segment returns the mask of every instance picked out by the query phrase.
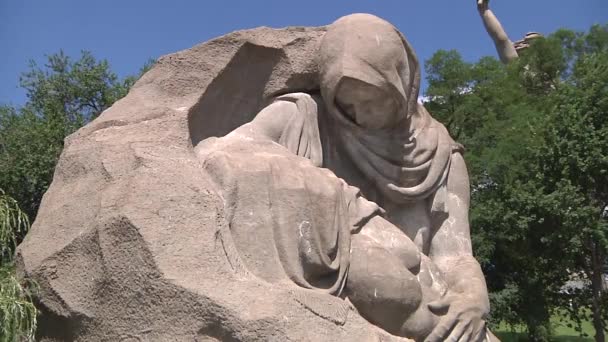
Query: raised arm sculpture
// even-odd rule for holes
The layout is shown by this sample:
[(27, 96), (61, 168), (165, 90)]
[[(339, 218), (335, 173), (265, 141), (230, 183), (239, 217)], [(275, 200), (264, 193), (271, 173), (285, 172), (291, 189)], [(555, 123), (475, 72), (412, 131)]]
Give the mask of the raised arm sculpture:
[(493, 41), (500, 59), (504, 63), (506, 64), (518, 57), (520, 52), (529, 46), (531, 41), (542, 36), (542, 35), (536, 32), (530, 32), (526, 34), (524, 38), (515, 42), (512, 42), (497, 18), (489, 7), (490, 0), (476, 0), (479, 13), (485, 28)]

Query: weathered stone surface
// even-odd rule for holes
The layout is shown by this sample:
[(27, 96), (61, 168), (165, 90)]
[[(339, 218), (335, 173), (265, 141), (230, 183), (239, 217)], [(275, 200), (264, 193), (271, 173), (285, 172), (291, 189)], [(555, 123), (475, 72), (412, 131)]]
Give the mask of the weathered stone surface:
[(227, 228), (223, 200), (212, 188), (192, 147), (207, 137), (226, 133), (248, 121), (276, 94), (317, 89), (315, 52), (325, 28), (290, 28), (278, 30), (261, 28), (236, 32), (180, 52), (162, 57), (154, 67), (138, 81), (128, 95), (94, 121), (68, 138), (49, 190), (45, 195), (37, 218), (30, 232), (18, 250), (18, 269), (21, 274), (32, 278), (40, 285), (39, 306), (43, 311), (40, 321), (39, 338), (48, 341), (200, 341), (207, 340), (282, 341), (354, 340), (358, 341), (405, 340), (390, 336), (361, 318), (347, 301), (326, 295), (311, 294), (294, 286), (272, 286), (248, 275), (241, 265), (232, 263), (220, 236)]
[(385, 20), (369, 14), (352, 14), (339, 19), (326, 28), (317, 53), (319, 90), (292, 92), (277, 97), (250, 121), (220, 138), (203, 140), (195, 149), (223, 202), (230, 228), (219, 235), (224, 246), (231, 245), (225, 251), (232, 264), (242, 266), (252, 275), (271, 283), (310, 289), (319, 296), (302, 296), (299, 301), (324, 317), (341, 323), (345, 311), (337, 307), (330, 315), (324, 310), (322, 293), (348, 299), (363, 318), (392, 334), (421, 341), (438, 342), (446, 340), (478, 341), (492, 338), (484, 326), (490, 307), (483, 273), (472, 253), (468, 215), (470, 194), (468, 176), (462, 155), (462, 147), (453, 140), (444, 126), (435, 120), (417, 100), (420, 83), (420, 67), (413, 48), (396, 28)]

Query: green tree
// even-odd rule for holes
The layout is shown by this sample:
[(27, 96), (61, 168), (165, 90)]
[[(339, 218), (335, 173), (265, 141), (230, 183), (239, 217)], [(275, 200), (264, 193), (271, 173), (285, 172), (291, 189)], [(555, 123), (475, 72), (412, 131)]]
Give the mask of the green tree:
[[(457, 52), (438, 51), (426, 64), (429, 81), (427, 95), (431, 100), (428, 107), (466, 147), (465, 157), (470, 168), (472, 189), (472, 208), (471, 217), (475, 249), (488, 279), (495, 318), (512, 324), (525, 323), (531, 340), (547, 340), (551, 332), (549, 322), (552, 311), (566, 309), (574, 320), (579, 322), (592, 312), (597, 341), (604, 341), (606, 294), (602, 277), (606, 255), (606, 191), (608, 144), (606, 125), (608, 76), (607, 72), (608, 26), (593, 26), (588, 33), (560, 30), (546, 39), (537, 40), (516, 62), (504, 67), (492, 58), (484, 58), (476, 63), (464, 63)], [(563, 285), (578, 276), (584, 283), (583, 289), (566, 292)]]
[(505, 206), (503, 202), (505, 188), (523, 167), (520, 162), (526, 148), (538, 144), (532, 130), (541, 119), (541, 113), (534, 98), (527, 92), (515, 67), (506, 68), (494, 58), (486, 57), (475, 63), (465, 63), (456, 51), (439, 51), (426, 63), (429, 85), (426, 93), (430, 100), (427, 106), (433, 115), (446, 124), (451, 134), (466, 147), (465, 157), (470, 174), (472, 191), (472, 201), (471, 218), (474, 249), (487, 277), (493, 311), (493, 322), (504, 321), (511, 324), (524, 324), (528, 327), (530, 336), (546, 335), (550, 315), (543, 286), (535, 278), (523, 275), (537, 274), (536, 264), (526, 261), (534, 256), (521, 241), (526, 239), (527, 227), (526, 222), (511, 222), (507, 225)]
[[(28, 100), (24, 106), (18, 109), (6, 106), (0, 107), (0, 187), (12, 194), (30, 218), (34, 218), (43, 195), (50, 184), (56, 163), (63, 147), (64, 138), (93, 119), (119, 99), (124, 96), (139, 76), (132, 76), (121, 79), (111, 71), (108, 61), (103, 60), (99, 61), (89, 52), (83, 51), (79, 59), (75, 60), (61, 52), (47, 56), (47, 61), (43, 68), (31, 61), (29, 70), (21, 75), (21, 85), (26, 91)], [(138, 74), (141, 75), (150, 68), (153, 62), (149, 60)]]
[(553, 104), (542, 133), (544, 145), (534, 153), (538, 161), (534, 166), (535, 178), (533, 189), (540, 194), (538, 202), (553, 206), (554, 210), (547, 210), (544, 219), (553, 223), (555, 237), (549, 243), (556, 244), (558, 239), (568, 241), (557, 245), (562, 258), (566, 257), (571, 261), (570, 270), (581, 272), (580, 277), (586, 285), (581, 291), (574, 291), (558, 298), (567, 299), (571, 305), (569, 312), (574, 319), (586, 318), (588, 312), (592, 313), (592, 319), (596, 332), (596, 341), (604, 341), (608, 314), (607, 309), (606, 283), (604, 279), (608, 246), (608, 124), (607, 116), (608, 112), (608, 26), (594, 26), (588, 34), (583, 36), (582, 53), (577, 53), (568, 78), (561, 82), (550, 98)]
[[(152, 66), (153, 61), (148, 61), (136, 76), (130, 76), (121, 80), (111, 71), (107, 60), (98, 61), (88, 52), (83, 52), (79, 59), (74, 61), (63, 52), (47, 56), (47, 62), (42, 68), (32, 62), (28, 71), (22, 74), (21, 85), (26, 91), (28, 100), (23, 107), (0, 106), (0, 190), (0, 212), (0, 342), (9, 341), (34, 340), (37, 310), (32, 303), (32, 290), (36, 287), (25, 279), (18, 279), (14, 271), (13, 258), (16, 245), (22, 240), (29, 226), (29, 221), (35, 217), (43, 195), (52, 180), (54, 169), (63, 147), (64, 138), (95, 118), (117, 100), (124, 96), (139, 77)], [(10, 193), (14, 198), (5, 195), (4, 191)]]
[[(608, 125), (605, 117), (608, 112), (608, 26), (596, 25), (586, 33), (561, 30), (535, 44), (519, 63), (520, 76), (527, 91), (534, 94), (537, 102), (541, 103), (542, 123), (534, 128), (540, 143), (527, 149), (526, 154), (519, 158), (527, 168), (514, 177), (505, 188), (505, 213), (510, 213), (514, 222), (525, 223), (526, 238), (518, 242), (535, 251), (533, 264), (537, 265), (534, 277), (543, 288), (545, 299), (549, 306), (558, 310), (567, 310), (573, 320), (579, 323), (577, 329), (581, 330), (580, 321), (591, 319), (595, 328), (597, 341), (605, 341), (607, 309), (606, 286), (604, 279), (608, 232), (606, 209), (608, 202)], [(568, 280), (579, 280), (581, 288), (567, 290), (564, 286)]]
[(26, 282), (23, 284), (15, 277), (12, 258), (16, 244), (16, 235), (25, 233), (29, 227), (29, 221), (25, 213), (21, 211), (16, 201), (0, 190), (0, 342), (9, 342), (23, 340), (33, 340), (35, 335), (37, 310), (32, 303), (30, 290), (32, 286)]

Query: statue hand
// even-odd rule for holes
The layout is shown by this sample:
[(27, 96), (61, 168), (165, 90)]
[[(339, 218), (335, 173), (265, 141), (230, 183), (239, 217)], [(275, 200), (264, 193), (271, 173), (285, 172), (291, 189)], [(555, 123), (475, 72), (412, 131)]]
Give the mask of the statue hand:
[(491, 0), (477, 0), (477, 7), (480, 12), (482, 12), (488, 9), (489, 7), (489, 1)]
[(489, 311), (486, 305), (478, 303), (475, 299), (463, 294), (449, 294), (444, 297), (428, 304), (429, 309), (436, 314), (443, 315), (437, 325), (425, 340), (427, 342), (454, 341), (471, 342), (479, 342), (484, 340), (486, 331), (485, 324), (485, 319)]

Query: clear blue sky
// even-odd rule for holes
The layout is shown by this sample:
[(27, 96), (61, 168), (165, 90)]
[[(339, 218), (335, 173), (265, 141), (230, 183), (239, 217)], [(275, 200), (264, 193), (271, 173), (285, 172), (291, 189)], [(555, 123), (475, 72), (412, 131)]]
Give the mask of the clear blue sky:
[[(302, 1), (276, 0), (188, 0), (159, 1), (155, 0), (0, 0), (0, 103), (19, 105), (25, 101), (25, 94), (18, 86), (19, 74), (27, 69), (28, 60), (44, 61), (44, 55), (63, 50), (69, 55), (78, 57), (80, 50), (90, 50), (98, 58), (107, 59), (115, 72), (122, 76), (137, 72), (146, 60), (187, 48), (209, 39), (235, 30), (260, 26), (281, 27), (295, 25), (322, 25), (330, 23), (342, 15), (357, 12), (367, 12), (381, 16), (396, 25), (412, 43), (422, 61), (428, 58), (438, 49), (458, 49), (467, 60), (473, 61), (484, 55), (495, 55), (493, 45), (484, 31), (476, 10), (475, 0), (306, 0)], [(519, 39), (528, 31), (550, 33), (561, 27), (584, 31), (595, 23), (608, 23), (608, 0), (492, 0), (490, 4), (506, 29), (512, 40)]]

